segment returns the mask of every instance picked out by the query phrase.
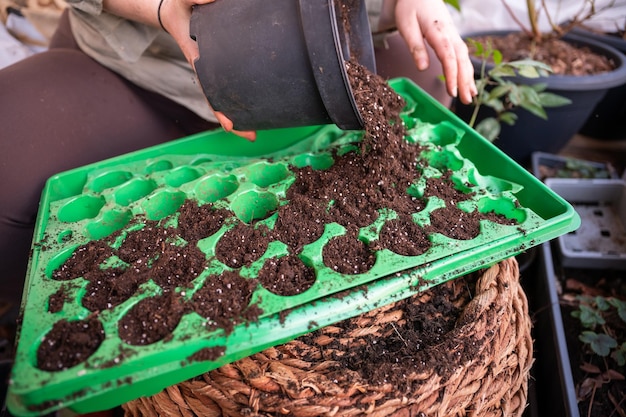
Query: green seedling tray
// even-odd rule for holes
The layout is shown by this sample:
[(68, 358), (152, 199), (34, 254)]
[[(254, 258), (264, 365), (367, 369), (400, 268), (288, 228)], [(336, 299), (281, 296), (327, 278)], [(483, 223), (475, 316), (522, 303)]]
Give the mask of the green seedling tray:
[[(258, 132), (258, 140), (253, 143), (220, 130), (202, 133), (55, 175), (48, 180), (42, 196), (22, 306), (23, 315), (7, 400), (10, 411), (19, 416), (36, 416), (65, 407), (80, 413), (107, 409), (142, 396), (151, 395), (168, 386), (336, 322), (404, 298), (451, 279), (492, 264), (576, 229), (581, 221), (572, 206), (407, 79), (399, 78), (389, 84), (408, 101), (402, 116), (409, 130), (409, 140), (428, 147), (426, 175), (435, 176), (452, 169), (454, 180), (472, 189), (472, 199), (463, 203), (465, 210), (492, 211), (518, 221), (514, 226), (481, 220), (481, 233), (475, 239), (460, 241), (436, 233), (429, 236), (434, 245), (420, 256), (401, 256), (386, 249), (377, 252), (374, 267), (363, 274), (345, 276), (323, 265), (321, 252), (326, 241), (345, 232), (337, 223), (326, 224), (323, 237), (303, 248), (300, 256), (316, 271), (316, 282), (310, 289), (294, 296), (278, 296), (258, 286), (252, 296), (263, 312), (256, 321), (239, 324), (229, 333), (222, 330), (207, 330), (205, 319), (193, 312), (185, 314), (171, 336), (146, 346), (129, 346), (118, 336), (117, 323), (132, 306), (143, 299), (160, 294), (158, 286), (149, 283), (123, 304), (96, 313), (106, 336), (97, 350), (80, 364), (54, 373), (37, 368), (36, 351), (48, 331), (60, 320), (81, 320), (94, 315), (79, 302), (88, 282), (83, 277), (72, 280), (73, 296), (58, 313), (48, 311), (49, 300), (65, 283), (52, 279), (52, 273), (81, 245), (129, 228), (136, 217), (158, 220), (171, 218), (186, 199), (196, 200), (200, 205), (210, 203), (229, 208), (239, 220), (273, 225), (276, 210), (295, 178), (290, 166), (324, 169), (332, 160), (331, 147), (350, 146), (362, 137), (363, 132), (343, 131), (332, 125)], [(197, 243), (209, 261), (209, 268), (194, 280), (190, 293), (198, 289), (209, 275), (228, 269), (214, 259), (215, 244), (230, 226), (227, 222), (217, 233)], [(374, 224), (361, 229), (360, 239), (374, 241), (384, 221), (394, 217), (393, 211), (383, 211)], [(266, 257), (282, 255), (287, 249), (279, 242), (272, 242), (263, 258), (247, 268), (243, 274), (252, 278)], [(413, 219), (419, 224), (428, 224), (428, 213), (445, 203), (433, 198)], [(191, 360), (195, 353), (213, 348), (224, 349), (217, 359)]]

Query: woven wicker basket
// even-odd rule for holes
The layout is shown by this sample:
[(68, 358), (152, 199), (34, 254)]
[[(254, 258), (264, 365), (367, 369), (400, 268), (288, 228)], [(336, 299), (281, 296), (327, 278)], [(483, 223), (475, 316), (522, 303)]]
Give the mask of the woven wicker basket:
[[(510, 258), (482, 271), (448, 282), (423, 293), (328, 327), (170, 387), (153, 396), (138, 399), (122, 405), (126, 416), (289, 416), (295, 417), (338, 416), (521, 416), (526, 405), (529, 373), (533, 360), (531, 326), (526, 297), (519, 283), (519, 271), (516, 259)], [(440, 304), (447, 299), (456, 313), (451, 324), (436, 339), (420, 344), (406, 342), (407, 333), (425, 324), (445, 321), (450, 312), (436, 313), (432, 307)], [(364, 355), (374, 349), (377, 360), (364, 363)], [(384, 376), (402, 375), (400, 382)], [(406, 357), (408, 347), (413, 354)]]

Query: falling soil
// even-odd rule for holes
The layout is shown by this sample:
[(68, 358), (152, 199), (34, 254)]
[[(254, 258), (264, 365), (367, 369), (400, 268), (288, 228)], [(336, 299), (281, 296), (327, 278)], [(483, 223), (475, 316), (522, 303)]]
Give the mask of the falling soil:
[[(405, 141), (406, 132), (400, 114), (406, 102), (383, 79), (353, 61), (346, 65), (357, 105), (363, 120), (365, 133), (363, 140), (350, 151), (333, 154), (334, 164), (325, 170), (290, 167), (296, 180), (287, 190), (285, 203), (276, 209), (277, 217), (272, 229), (260, 221), (242, 222), (231, 211), (209, 203), (201, 206), (193, 200), (185, 201), (175, 214), (160, 221), (152, 221), (137, 215), (125, 230), (78, 247), (67, 260), (52, 273), (53, 280), (66, 281), (82, 277), (89, 282), (80, 302), (94, 315), (88, 323), (61, 321), (44, 339), (38, 350), (38, 367), (49, 370), (67, 369), (88, 358), (103, 340), (102, 327), (97, 325), (99, 312), (112, 309), (137, 297), (142, 299), (128, 310), (118, 323), (119, 336), (129, 345), (146, 345), (169, 338), (184, 314), (196, 313), (205, 319), (207, 331), (221, 330), (228, 333), (239, 323), (256, 321), (263, 312), (251, 299), (255, 289), (260, 285), (275, 294), (289, 296), (302, 293), (315, 285), (315, 271), (299, 257), (304, 246), (317, 241), (329, 223), (341, 224), (346, 233), (331, 238), (322, 250), (325, 266), (349, 276), (370, 271), (376, 259), (376, 251), (386, 249), (402, 255), (415, 256), (431, 249), (430, 234), (441, 233), (454, 239), (472, 239), (479, 234), (479, 221), (483, 219), (509, 224), (516, 223), (494, 213), (466, 212), (457, 208), (456, 204), (472, 197), (465, 187), (455, 184), (448, 171), (440, 178), (427, 180), (423, 195), (417, 196), (408, 191), (421, 177), (421, 146)], [(376, 356), (386, 350), (402, 352), (405, 347), (435, 342), (451, 325), (446, 291), (434, 289), (437, 302), (421, 306), (424, 311), (406, 312), (416, 319), (423, 318), (400, 340), (387, 339), (363, 352), (362, 360), (349, 366), (356, 369), (377, 362), (364, 355)], [(382, 209), (392, 209), (398, 216), (385, 222), (378, 239), (368, 243), (358, 238), (359, 229), (373, 224)], [(439, 197), (447, 206), (433, 212), (430, 225), (421, 228), (410, 216), (423, 210), (429, 197)], [(242, 272), (263, 257), (272, 241), (283, 242), (289, 253), (266, 258), (254, 279)], [(202, 240), (217, 233), (224, 226), (230, 227), (218, 238), (213, 255), (207, 256), (199, 247)], [(197, 289), (196, 279), (216, 260), (230, 268), (218, 275), (208, 275)], [(365, 371), (373, 377), (398, 371), (398, 364)], [(63, 293), (56, 293), (50, 300), (51, 311), (63, 310)], [(215, 359), (223, 350), (214, 348), (197, 356)], [(144, 295), (155, 286), (158, 296)], [(445, 366), (445, 360), (427, 366)], [(408, 351), (398, 357), (413, 357)], [(60, 334), (67, 337), (59, 344)]]
[[(553, 36), (547, 36), (540, 42), (533, 42), (531, 38), (522, 32), (514, 32), (504, 36), (478, 36), (473, 38), (486, 46), (489, 41), (493, 48), (499, 50), (502, 54), (504, 61), (511, 61), (527, 59), (532, 59), (549, 65), (555, 74), (578, 76), (598, 74), (614, 70), (616, 63), (605, 56), (596, 53), (587, 47), (577, 47), (566, 41)], [(472, 46), (469, 51), (472, 52)]]

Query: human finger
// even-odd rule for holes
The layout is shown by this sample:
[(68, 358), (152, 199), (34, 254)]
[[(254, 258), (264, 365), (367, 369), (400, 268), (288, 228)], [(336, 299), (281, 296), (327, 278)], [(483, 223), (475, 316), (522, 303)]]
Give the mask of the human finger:
[(196, 43), (190, 36), (190, 23), (192, 10), (192, 6), (211, 3), (215, 0), (163, 0), (161, 4), (159, 13), (160, 21), (163, 27), (176, 41), (188, 62), (193, 66), (199, 55), (198, 47)]
[(225, 115), (221, 112), (217, 111), (213, 111), (218, 121), (224, 130), (228, 132), (231, 132), (250, 141), (256, 141), (256, 131), (241, 131), (233, 129), (234, 126), (232, 121)]
[(473, 97), (477, 95), (477, 89), (474, 76), (474, 67), (470, 59), (465, 42), (463, 42), (458, 47), (458, 49), (456, 53), (458, 57), (458, 76), (459, 98), (463, 104), (471, 104)]
[(395, 19), (398, 30), (405, 41), (416, 65), (419, 70), (423, 70), (427, 69), (430, 63), (428, 53), (420, 25), (419, 25), (415, 10), (405, 5), (409, 4), (405, 2), (398, 2), (395, 11)]

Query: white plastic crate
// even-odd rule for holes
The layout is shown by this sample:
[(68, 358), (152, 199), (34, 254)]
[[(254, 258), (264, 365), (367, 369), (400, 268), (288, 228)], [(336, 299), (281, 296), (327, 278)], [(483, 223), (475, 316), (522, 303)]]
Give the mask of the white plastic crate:
[(607, 268), (626, 269), (626, 181), (617, 179), (578, 179), (546, 178), (546, 185), (573, 205), (581, 218), (581, 226), (575, 231), (558, 237), (558, 246), (562, 254), (562, 263), (564, 267), (587, 268)]
[(535, 176), (543, 181), (547, 178), (607, 179), (618, 179), (619, 177), (614, 167), (608, 162), (591, 161), (541, 152), (534, 152), (532, 155), (532, 169)]

